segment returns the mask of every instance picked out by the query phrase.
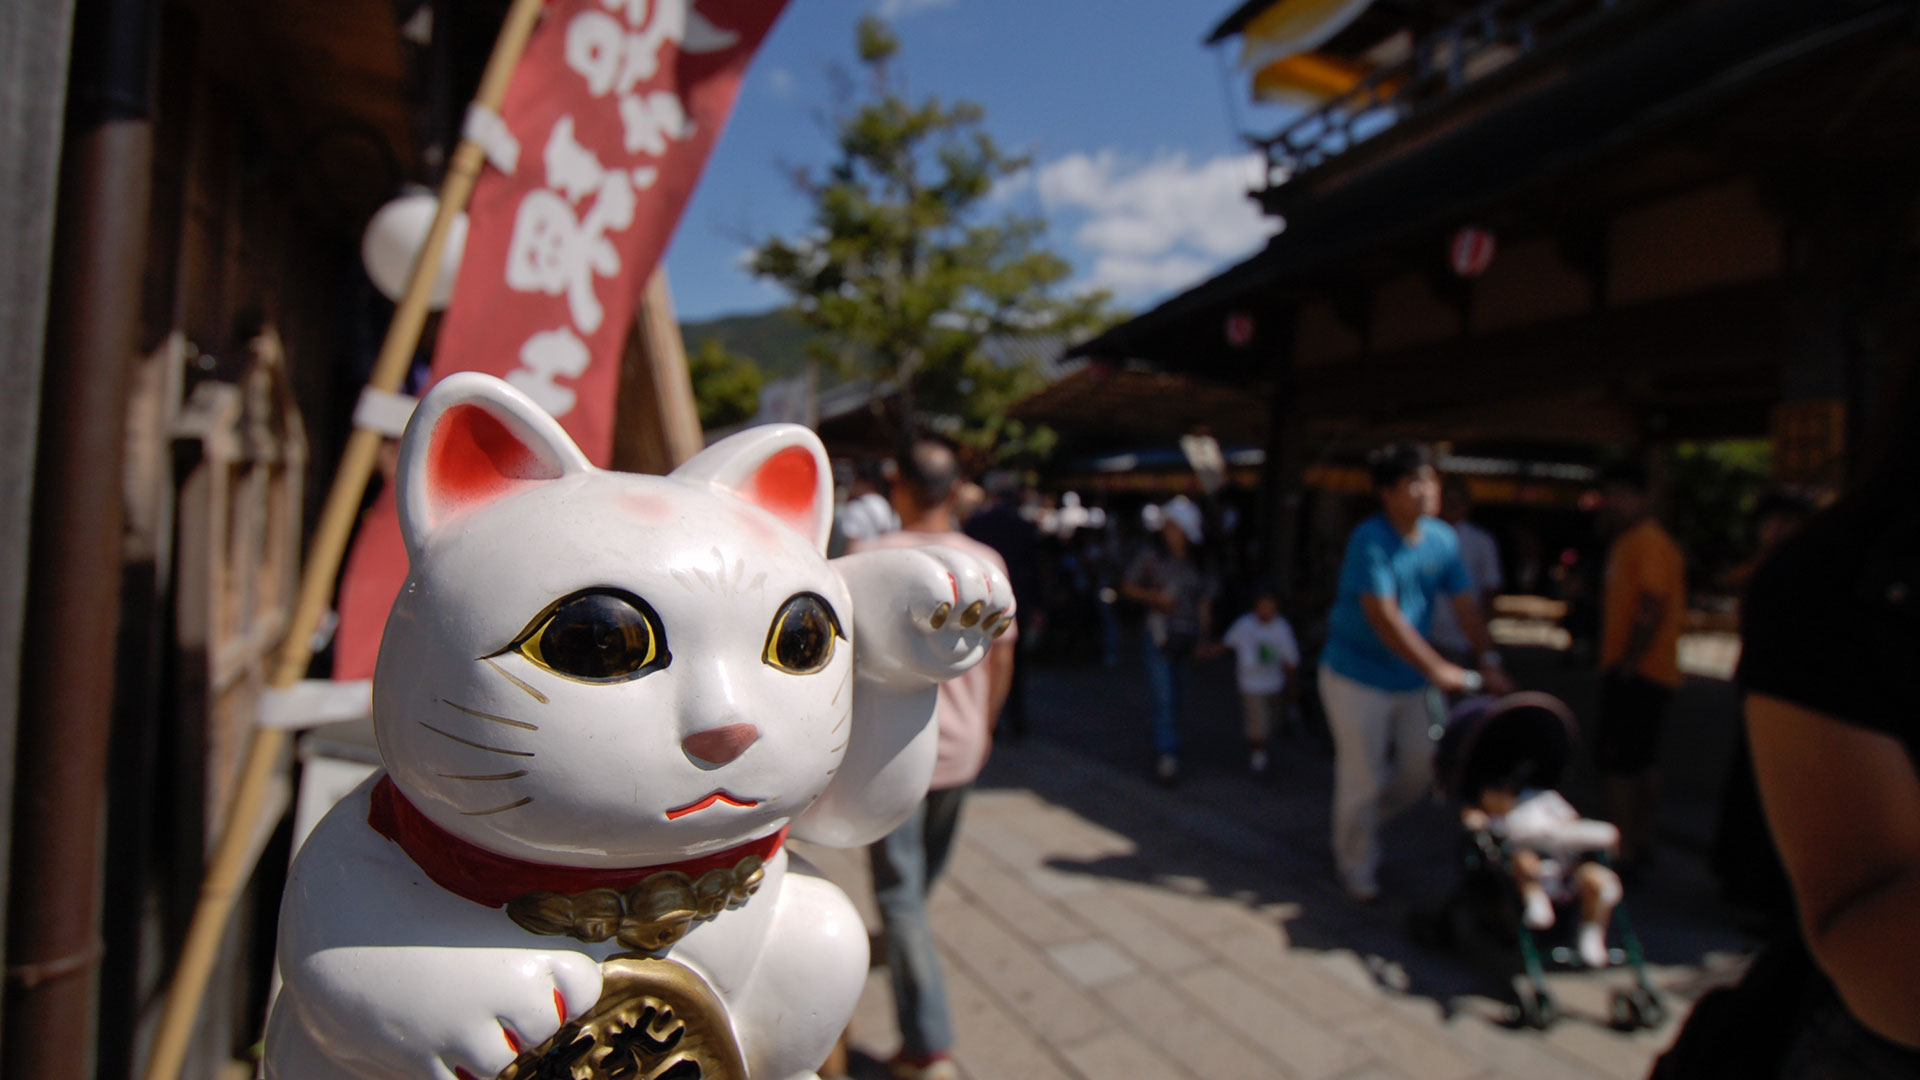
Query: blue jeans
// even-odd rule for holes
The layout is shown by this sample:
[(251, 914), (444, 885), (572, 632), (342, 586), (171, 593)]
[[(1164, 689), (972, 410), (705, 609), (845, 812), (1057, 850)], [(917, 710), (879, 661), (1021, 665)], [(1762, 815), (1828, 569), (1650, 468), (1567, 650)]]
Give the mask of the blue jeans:
[(1191, 660), (1187, 657), (1170, 657), (1154, 643), (1149, 632), (1143, 642), (1144, 666), (1152, 701), (1151, 724), (1153, 740), (1158, 753), (1178, 756), (1180, 743), (1177, 725), (1191, 671)]
[(962, 787), (931, 791), (905, 823), (869, 848), (875, 896), (884, 927), (885, 955), (903, 1042), (902, 1056), (919, 1059), (950, 1050), (954, 1040), (942, 970), (924, 904), (950, 853), (967, 787)]

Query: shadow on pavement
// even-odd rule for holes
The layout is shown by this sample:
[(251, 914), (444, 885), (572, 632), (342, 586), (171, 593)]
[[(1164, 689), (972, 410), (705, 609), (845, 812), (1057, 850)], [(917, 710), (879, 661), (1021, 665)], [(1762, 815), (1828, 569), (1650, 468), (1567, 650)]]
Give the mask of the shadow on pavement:
[[(997, 749), (979, 785), (1026, 789), (1130, 841), (1133, 851), (1089, 860), (1053, 857), (1050, 870), (1134, 882), (1189, 895), (1232, 898), (1283, 924), (1293, 949), (1352, 953), (1379, 985), (1430, 999), (1446, 1012), (1510, 998), (1505, 967), (1425, 947), (1408, 936), (1410, 916), (1441, 904), (1458, 879), (1454, 810), (1436, 803), (1418, 806), (1384, 829), (1383, 901), (1365, 906), (1350, 899), (1335, 883), (1327, 841), (1332, 764), (1325, 743), (1302, 736), (1275, 742), (1273, 775), (1260, 780), (1247, 772), (1230, 660), (1197, 664), (1185, 718), (1181, 780), (1165, 789), (1150, 781), (1145, 686), (1136, 668), (1040, 668), (1030, 673), (1029, 735)], [(1674, 715), (1665, 759), (1674, 778), (1662, 824), (1665, 843), (1655, 864), (1629, 887), (1628, 906), (1651, 965), (1726, 967), (1756, 943), (1738, 929), (1736, 912), (1720, 900), (1702, 854), (1718, 792), (1719, 776), (1734, 722), (1730, 686), (1690, 686)], [(1555, 653), (1514, 659), (1521, 684), (1561, 695), (1583, 716), (1592, 716), (1592, 677), (1559, 667)], [(1603, 1002), (1604, 988), (1627, 983), (1624, 971), (1565, 976), (1588, 985), (1562, 997)], [(1585, 812), (1596, 813), (1591, 773), (1577, 769), (1563, 788)], [(1697, 972), (1667, 972), (1664, 988), (1695, 997)], [(1604, 1022), (1604, 1005), (1568, 1010)]]

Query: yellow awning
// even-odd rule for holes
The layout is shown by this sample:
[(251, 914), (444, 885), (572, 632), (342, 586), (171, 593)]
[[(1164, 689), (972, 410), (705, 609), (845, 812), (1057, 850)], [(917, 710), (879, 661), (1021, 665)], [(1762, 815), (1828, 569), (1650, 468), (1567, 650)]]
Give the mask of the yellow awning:
[(1365, 65), (1316, 53), (1305, 53), (1276, 60), (1259, 69), (1254, 76), (1252, 94), (1255, 101), (1315, 105), (1348, 92), (1357, 86), (1369, 72)]
[(1249, 22), (1242, 31), (1240, 64), (1243, 69), (1258, 71), (1277, 60), (1312, 51), (1350, 24), (1366, 9), (1372, 0), (1277, 0), (1272, 5)]

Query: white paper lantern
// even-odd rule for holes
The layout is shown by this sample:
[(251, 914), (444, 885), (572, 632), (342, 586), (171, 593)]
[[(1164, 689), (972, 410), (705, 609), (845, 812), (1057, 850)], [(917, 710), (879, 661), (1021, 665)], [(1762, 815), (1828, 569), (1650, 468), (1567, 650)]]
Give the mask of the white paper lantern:
[[(422, 191), (396, 197), (373, 215), (363, 236), (362, 251), (364, 267), (379, 292), (397, 304), (404, 294), (416, 260), (432, 224), (438, 203), (437, 195)], [(431, 309), (443, 310), (450, 301), (464, 249), (468, 226), (467, 214), (461, 213), (452, 221), (429, 302)]]

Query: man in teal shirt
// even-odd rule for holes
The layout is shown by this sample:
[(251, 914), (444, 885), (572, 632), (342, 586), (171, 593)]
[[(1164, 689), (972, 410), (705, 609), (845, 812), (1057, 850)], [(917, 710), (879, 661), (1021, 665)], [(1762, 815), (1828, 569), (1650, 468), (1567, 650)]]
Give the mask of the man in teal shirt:
[[(1455, 531), (1437, 517), (1441, 487), (1428, 449), (1416, 444), (1392, 444), (1369, 456), (1369, 471), (1383, 510), (1355, 527), (1346, 549), (1319, 674), (1319, 686), (1336, 752), (1332, 844), (1341, 883), (1356, 900), (1377, 899), (1378, 829), (1381, 822), (1422, 798), (1432, 781), (1427, 687), (1451, 694), (1511, 691), (1488, 636), (1478, 596), (1460, 559)], [(1443, 658), (1427, 638), (1436, 604), (1449, 604), (1481, 660), (1479, 672), (1466, 669)]]

